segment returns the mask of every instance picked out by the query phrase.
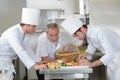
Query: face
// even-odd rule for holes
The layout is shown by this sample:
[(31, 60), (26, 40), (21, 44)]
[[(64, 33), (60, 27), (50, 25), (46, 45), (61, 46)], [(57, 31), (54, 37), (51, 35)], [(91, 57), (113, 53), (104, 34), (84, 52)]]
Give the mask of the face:
[(85, 33), (81, 32), (82, 31), (77, 31), (74, 35), (77, 39), (82, 40), (86, 39), (85, 38)]
[(59, 36), (59, 30), (56, 28), (52, 29), (50, 29), (46, 32), (47, 36), (52, 42), (56, 42), (58, 40)]
[(26, 33), (31, 34), (33, 34), (36, 30), (36, 25), (26, 25), (26, 30), (25, 28), (26, 32)]

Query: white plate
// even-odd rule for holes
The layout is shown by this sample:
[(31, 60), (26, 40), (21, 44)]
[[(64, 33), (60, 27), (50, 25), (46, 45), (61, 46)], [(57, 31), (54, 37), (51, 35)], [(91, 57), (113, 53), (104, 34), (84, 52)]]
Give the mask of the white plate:
[(75, 68), (73, 69), (78, 68), (88, 68), (88, 66), (67, 66), (65, 67), (61, 66), (60, 68), (70, 69)]

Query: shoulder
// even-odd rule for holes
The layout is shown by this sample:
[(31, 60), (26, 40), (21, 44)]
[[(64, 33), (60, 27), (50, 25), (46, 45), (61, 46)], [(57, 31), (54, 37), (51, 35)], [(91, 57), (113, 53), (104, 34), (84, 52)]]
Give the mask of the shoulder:
[(40, 34), (38, 38), (38, 42), (47, 43), (48, 42), (48, 38), (47, 37), (46, 32), (44, 32)]
[(17, 23), (17, 25), (12, 26), (5, 31), (4, 30), (3, 35), (9, 35), (7, 36), (12, 35), (17, 35), (18, 32), (19, 34), (19, 27), (20, 27)]
[(96, 31), (96, 35), (99, 39), (103, 40), (104, 38), (107, 39), (105, 38), (110, 38), (110, 37), (113, 33), (113, 31), (108, 28), (98, 28)]
[(45, 39), (47, 37), (46, 32), (44, 32), (40, 34), (38, 39)]

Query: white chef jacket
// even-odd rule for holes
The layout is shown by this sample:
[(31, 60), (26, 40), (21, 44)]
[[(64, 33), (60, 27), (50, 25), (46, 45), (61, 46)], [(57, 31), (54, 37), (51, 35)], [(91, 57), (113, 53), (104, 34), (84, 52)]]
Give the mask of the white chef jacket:
[[(28, 39), (27, 35), (25, 35), (22, 29), (22, 27), (20, 27), (20, 24), (18, 24), (10, 28), (3, 33), (0, 38), (0, 69), (10, 69), (9, 66), (10, 68), (12, 64), (12, 60), (18, 56), (20, 59), (28, 69), (32, 67), (34, 63), (39, 61), (39, 59), (33, 52), (30, 48), (28, 44), (26, 43), (28, 42), (27, 39)], [(10, 65), (5, 65), (8, 64)]]
[(47, 34), (46, 36), (46, 32), (43, 33), (39, 36), (37, 50), (36, 49), (36, 54), (40, 57), (46, 57), (47, 56), (52, 59), (55, 59), (55, 51), (59, 50), (57, 49), (62, 49), (63, 46), (68, 43), (73, 43), (77, 45), (81, 45), (83, 42), (80, 40), (75, 39), (77, 38), (72, 37), (68, 34), (64, 32), (60, 32), (58, 41), (54, 43), (48, 39)]
[(95, 52), (96, 48), (100, 50), (101, 50), (101, 52), (105, 55), (99, 59), (103, 62), (104, 65), (107, 65), (107, 74), (108, 80), (119, 80), (120, 78), (120, 73), (119, 75), (120, 71), (119, 69), (120, 63), (119, 61), (120, 57), (120, 41), (119, 43), (120, 39), (120, 36), (116, 33), (108, 29), (93, 28), (92, 27), (88, 28), (87, 37), (88, 45), (89, 43), (87, 50), (85, 51), (91, 54), (93, 54)]
[(115, 53), (118, 53), (118, 50), (120, 53), (120, 42), (117, 41), (120, 41), (120, 36), (116, 33), (112, 31), (109, 29), (105, 29), (101, 28), (103, 29), (98, 28), (94, 28), (90, 27), (88, 30), (87, 34), (87, 38), (89, 45), (88, 46), (88, 50), (87, 48), (86, 52), (91, 53), (91, 54), (95, 52), (96, 48), (102, 51), (103, 54), (105, 54), (100, 60), (106, 65), (115, 57)]

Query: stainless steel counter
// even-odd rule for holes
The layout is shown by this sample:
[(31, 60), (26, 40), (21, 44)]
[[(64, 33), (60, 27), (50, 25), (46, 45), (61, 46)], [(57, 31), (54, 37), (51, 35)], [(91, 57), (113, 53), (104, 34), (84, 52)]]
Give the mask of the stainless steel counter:
[(82, 78), (86, 80), (89, 78), (89, 73), (92, 73), (93, 72), (92, 68), (86, 67), (84, 68), (76, 68), (62, 69), (52, 69), (54, 70), (48, 69), (40, 70), (40, 74), (44, 74), (45, 76), (45, 80), (54, 79), (77, 79)]

